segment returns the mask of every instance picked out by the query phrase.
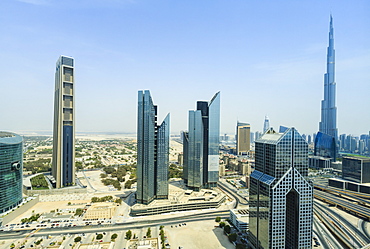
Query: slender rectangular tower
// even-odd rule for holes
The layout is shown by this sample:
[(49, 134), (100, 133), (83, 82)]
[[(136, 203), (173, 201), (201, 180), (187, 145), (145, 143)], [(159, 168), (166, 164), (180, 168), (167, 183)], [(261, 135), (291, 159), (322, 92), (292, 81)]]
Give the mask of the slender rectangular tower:
[(138, 91), (138, 112), (137, 135), (137, 195), (136, 193), (137, 202), (143, 204), (148, 204), (155, 199), (164, 199), (168, 198), (168, 187), (169, 147), (169, 134), (170, 116), (168, 114), (160, 126), (157, 126), (157, 106), (154, 105), (149, 90)]
[(169, 155), (169, 149), (170, 127), (170, 114), (167, 114), (161, 125), (157, 127), (157, 131), (156, 148), (157, 148), (156, 155), (156, 199), (168, 199), (168, 189)]
[(327, 50), (327, 71), (324, 76), (324, 98), (321, 103), (321, 121), (319, 124), (319, 131), (335, 138), (335, 142), (336, 144), (338, 139), (337, 122), (336, 93), (335, 70), (335, 60), (334, 39), (333, 20), (331, 15), (330, 18), (329, 44)]
[(188, 157), (187, 162), (187, 186), (199, 191), (199, 190), (203, 185), (203, 176), (204, 164), (203, 160), (204, 156), (203, 157), (204, 152), (203, 139), (203, 130), (202, 115), (201, 111), (197, 110), (198, 111), (189, 110), (189, 121), (188, 144), (187, 146), (189, 150), (185, 153)]
[(74, 60), (72, 57), (60, 56), (56, 64), (55, 83), (54, 114), (53, 145), (52, 174), (56, 181), (56, 188), (60, 188), (76, 184), (75, 183), (75, 141), (74, 102), (75, 104), (74, 95)]
[(313, 186), (305, 179), (308, 175), (308, 144), (302, 137), (295, 128), (290, 128), (281, 133), (277, 133), (272, 129), (268, 130), (260, 139), (255, 142), (255, 168), (250, 177), (249, 214), (249, 233), (248, 238), (251, 248), (259, 249), (286, 248), (295, 248), (308, 249), (312, 247), (313, 198)]
[(189, 137), (189, 133), (185, 131), (182, 132), (183, 150), (183, 179), (185, 184), (189, 183), (188, 182), (188, 155)]
[(250, 137), (251, 139), (250, 130), (250, 124), (246, 123), (237, 122), (237, 127), (236, 131), (237, 139), (236, 147), (237, 151), (237, 155), (241, 155), (246, 154), (249, 150), (250, 152)]

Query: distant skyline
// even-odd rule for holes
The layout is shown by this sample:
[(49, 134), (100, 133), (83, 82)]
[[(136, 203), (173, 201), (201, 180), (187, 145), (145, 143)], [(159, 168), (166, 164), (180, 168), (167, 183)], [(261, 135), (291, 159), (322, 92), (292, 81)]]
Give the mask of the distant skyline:
[(221, 91), (221, 133), (235, 134), (237, 121), (251, 123), (251, 132), (262, 131), (265, 114), (270, 118), (270, 126), (277, 130), (280, 125), (297, 128), (301, 133), (310, 134), (318, 131), (323, 93), (324, 75), (326, 71), (326, 55), (329, 39), (329, 20), (332, 13), (335, 33), (338, 133), (360, 135), (370, 131), (370, 100), (368, 96), (370, 79), (370, 1), (261, 1), (257, 2), (237, 0), (228, 1), (208, 0), (201, 1), (79, 0), (5, 0), (0, 2), (0, 45), (2, 49), (1, 65), (0, 129), (13, 132), (34, 131), (52, 132), (53, 120), (55, 62), (61, 54), (75, 58), (75, 90), (76, 132), (136, 132), (137, 90), (150, 90), (158, 107), (158, 120), (164, 120), (166, 113), (171, 113), (171, 135), (187, 129), (188, 111), (196, 108), (195, 103), (200, 100), (209, 100), (216, 92)]

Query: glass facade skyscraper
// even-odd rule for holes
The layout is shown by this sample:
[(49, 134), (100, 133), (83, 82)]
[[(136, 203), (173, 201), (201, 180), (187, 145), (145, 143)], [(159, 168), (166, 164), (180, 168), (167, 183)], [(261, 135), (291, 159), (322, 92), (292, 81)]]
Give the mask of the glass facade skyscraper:
[(263, 129), (263, 133), (264, 133), (268, 130), (270, 129), (269, 119), (268, 116), (265, 116), (264, 125)]
[(168, 199), (168, 177), (169, 155), (170, 123), (170, 113), (165, 118), (162, 123), (157, 129), (157, 137), (156, 144), (157, 150), (156, 169), (156, 199)]
[(202, 101), (197, 102), (197, 111), (189, 111), (189, 129), (185, 141), (189, 143), (184, 145), (184, 156), (188, 158), (183, 160), (187, 163), (185, 172), (184, 173), (184, 179), (188, 186), (197, 189), (203, 187), (208, 188), (217, 186), (217, 183), (219, 175), (219, 149), (220, 127), (220, 91), (213, 96), (210, 102)]
[(53, 144), (52, 174), (56, 182), (56, 188), (60, 188), (76, 184), (75, 183), (75, 113), (74, 108), (75, 104), (74, 69), (74, 58), (61, 55), (56, 64), (55, 81), (54, 113)]
[(330, 15), (329, 45), (327, 51), (327, 71), (324, 76), (324, 98), (321, 103), (321, 121), (319, 124), (319, 131), (335, 138), (335, 142), (338, 140), (337, 121), (336, 95), (335, 69), (335, 60), (334, 39), (333, 19)]
[(22, 202), (22, 184), (23, 162), (23, 140), (20, 136), (13, 133), (7, 132), (0, 132), (0, 213), (3, 213), (15, 207)]
[[(206, 187), (216, 187), (219, 177), (219, 150), (220, 128), (220, 91), (214, 95), (214, 96), (209, 103), (208, 110), (208, 130), (204, 131), (208, 133), (208, 159), (204, 169), (207, 173), (204, 182)], [(205, 118), (203, 116), (203, 123), (205, 122)]]
[(168, 173), (169, 135), (170, 118), (168, 114), (161, 125), (157, 127), (157, 106), (154, 105), (149, 90), (138, 91), (138, 112), (137, 135), (137, 192), (136, 197), (138, 203), (148, 204), (156, 198), (168, 198)]
[(315, 138), (314, 145), (314, 152), (315, 156), (319, 156), (327, 158), (332, 158), (333, 161), (335, 161), (337, 156), (336, 151), (337, 153), (337, 147), (336, 142), (334, 137), (321, 132), (318, 132)]
[[(183, 150), (183, 179), (185, 184), (189, 183), (188, 182), (188, 154), (189, 148), (188, 150), (189, 142), (189, 133), (185, 131), (182, 132)], [(189, 115), (190, 117), (190, 114)]]
[(204, 155), (203, 136), (204, 138), (203, 131), (202, 114), (200, 110), (195, 111), (191, 110), (189, 113), (189, 122), (188, 145), (188, 149), (187, 153), (186, 153), (188, 157), (187, 162), (188, 163), (187, 168), (187, 186), (199, 190), (203, 185), (203, 161)]
[(259, 140), (255, 141), (255, 169), (250, 176), (249, 221), (249, 241), (252, 247), (257, 249), (266, 248), (312, 248), (313, 194), (313, 188), (309, 182), (305, 179), (308, 174), (308, 144), (302, 137), (295, 128), (289, 128), (283, 133), (277, 133), (272, 129), (268, 130)]

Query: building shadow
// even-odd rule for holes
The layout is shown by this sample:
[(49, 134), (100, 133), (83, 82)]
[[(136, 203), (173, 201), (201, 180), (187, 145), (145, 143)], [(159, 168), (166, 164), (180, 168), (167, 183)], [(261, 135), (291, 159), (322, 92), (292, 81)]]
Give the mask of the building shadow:
[(213, 233), (215, 234), (221, 245), (225, 248), (230, 249), (234, 249), (235, 247), (229, 240), (227, 236), (224, 233), (223, 229), (219, 227), (214, 227), (216, 228), (212, 229)]

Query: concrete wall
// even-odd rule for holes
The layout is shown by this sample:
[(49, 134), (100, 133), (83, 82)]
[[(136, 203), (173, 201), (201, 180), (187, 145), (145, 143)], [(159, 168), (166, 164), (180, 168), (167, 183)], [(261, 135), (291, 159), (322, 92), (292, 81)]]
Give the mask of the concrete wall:
[[(22, 205), (17, 208), (12, 212), (8, 214), (2, 218), (2, 225), (6, 225), (7, 224), (17, 217), (33, 207), (34, 206), (39, 202), (39, 196), (35, 196), (35, 199), (32, 200)], [(1, 219), (0, 222), (1, 224)]]

